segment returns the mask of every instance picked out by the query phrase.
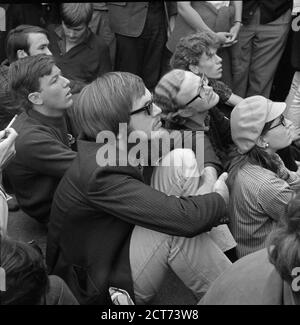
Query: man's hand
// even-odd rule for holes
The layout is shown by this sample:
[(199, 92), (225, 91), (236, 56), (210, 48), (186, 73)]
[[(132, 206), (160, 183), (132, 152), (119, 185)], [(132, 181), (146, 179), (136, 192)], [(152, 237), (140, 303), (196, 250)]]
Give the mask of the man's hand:
[(230, 32), (232, 35), (231, 42), (237, 42), (237, 38), (241, 27), (241, 23), (239, 22), (235, 22), (235, 24), (231, 27)]
[(221, 44), (222, 45), (223, 45), (231, 40), (232, 36), (232, 34), (228, 32), (217, 32), (216, 35), (218, 39), (218, 40)]
[(197, 192), (196, 195), (201, 195), (213, 192), (213, 188), (215, 183), (217, 180), (217, 172), (215, 168), (211, 166), (208, 166), (204, 168), (200, 178), (199, 187)]
[(217, 180), (213, 188), (213, 192), (219, 193), (223, 198), (226, 204), (227, 207), (229, 203), (229, 191), (227, 186), (226, 183), (225, 183), (228, 177), (228, 173), (222, 173)]

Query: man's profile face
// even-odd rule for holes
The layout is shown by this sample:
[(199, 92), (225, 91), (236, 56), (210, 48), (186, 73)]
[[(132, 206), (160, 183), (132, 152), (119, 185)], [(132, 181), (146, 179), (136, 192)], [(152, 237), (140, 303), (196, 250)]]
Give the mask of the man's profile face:
[(52, 70), (50, 75), (46, 75), (40, 78), (40, 88), (39, 92), (42, 99), (44, 107), (53, 110), (63, 110), (71, 107), (73, 103), (72, 96), (69, 85), (70, 85), (70, 81), (62, 76), (61, 71), (56, 65), (53, 65)]
[(49, 44), (49, 41), (46, 35), (42, 33), (29, 33), (28, 36), (29, 51), (28, 52), (29, 56), (33, 56), (39, 54), (53, 55), (52, 54), (48, 48)]

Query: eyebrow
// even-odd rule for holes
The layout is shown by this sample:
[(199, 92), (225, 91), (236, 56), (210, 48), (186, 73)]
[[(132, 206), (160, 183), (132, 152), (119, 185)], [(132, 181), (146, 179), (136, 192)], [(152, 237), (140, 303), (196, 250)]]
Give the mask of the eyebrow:
[(46, 43), (41, 43), (39, 46), (39, 48), (43, 46), (47, 46), (48, 47), (49, 46), (49, 42), (44, 42)]
[(50, 82), (57, 77), (61, 75), (61, 70), (58, 70), (57, 73), (56, 73), (51, 77)]
[(152, 102), (153, 102), (153, 93), (151, 93), (151, 98), (150, 99), (146, 101), (144, 105), (146, 105)]

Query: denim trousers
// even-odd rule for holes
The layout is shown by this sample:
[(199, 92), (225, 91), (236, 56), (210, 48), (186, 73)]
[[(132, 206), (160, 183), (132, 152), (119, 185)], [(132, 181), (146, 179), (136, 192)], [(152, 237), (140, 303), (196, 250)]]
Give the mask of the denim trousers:
[(49, 290), (45, 298), (45, 305), (79, 305), (78, 301), (77, 300), (65, 282), (59, 277), (54, 275), (50, 275), (49, 278)]
[[(232, 264), (208, 233), (203, 233), (191, 238), (173, 236), (163, 233), (147, 229), (136, 225), (132, 234), (130, 245), (130, 261), (136, 304), (147, 304), (158, 292), (170, 267), (173, 271), (192, 292), (198, 298), (206, 292), (213, 281)], [(163, 191), (169, 195), (183, 193), (188, 196), (189, 191), (196, 191), (199, 181), (199, 177), (196, 164), (196, 160), (191, 159), (194, 155), (192, 151), (188, 149), (176, 149), (168, 154), (171, 155), (171, 161), (176, 161), (175, 167), (156, 167), (152, 179), (152, 187), (156, 188), (158, 181), (163, 179), (162, 186)], [(163, 159), (169, 159), (168, 155)], [(196, 176), (192, 177), (194, 171)], [(173, 182), (174, 177), (177, 181)]]

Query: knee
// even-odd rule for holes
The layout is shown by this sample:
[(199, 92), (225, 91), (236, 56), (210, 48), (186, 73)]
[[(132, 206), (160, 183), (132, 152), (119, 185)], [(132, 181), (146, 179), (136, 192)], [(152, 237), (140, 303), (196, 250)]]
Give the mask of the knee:
[(194, 177), (198, 176), (198, 178), (201, 174), (197, 173), (198, 169), (197, 161), (194, 152), (190, 149), (176, 149), (172, 152), (173, 154), (173, 158), (176, 164), (178, 164), (174, 166), (181, 167), (182, 169), (182, 173), (183, 177), (187, 178), (188, 177)]

